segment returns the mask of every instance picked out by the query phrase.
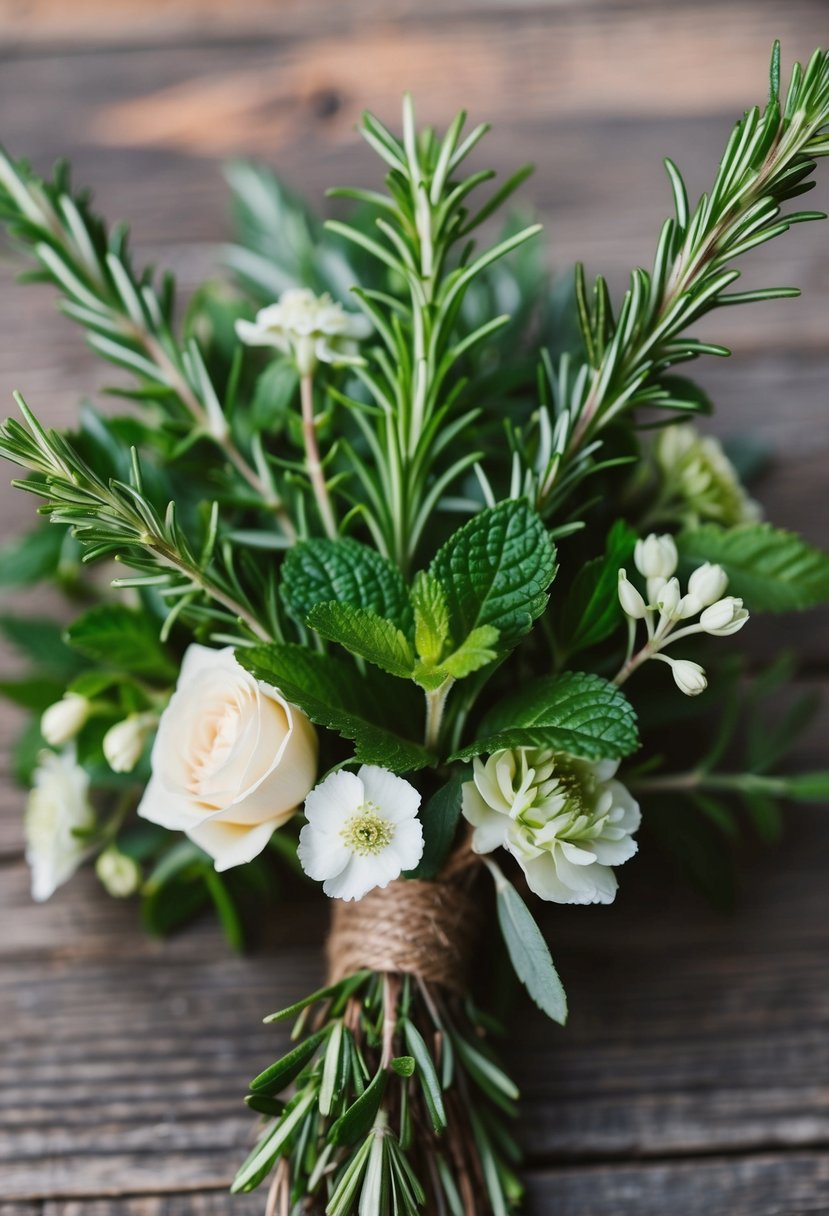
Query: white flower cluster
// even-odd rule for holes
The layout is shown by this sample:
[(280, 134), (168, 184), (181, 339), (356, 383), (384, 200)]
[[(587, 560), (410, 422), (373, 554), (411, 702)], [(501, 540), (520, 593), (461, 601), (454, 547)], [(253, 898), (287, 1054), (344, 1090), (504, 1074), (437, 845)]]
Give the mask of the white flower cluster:
[[(740, 598), (724, 595), (728, 581), (726, 573), (720, 565), (706, 563), (692, 572), (684, 596), (675, 573), (678, 563), (677, 549), (672, 536), (652, 534), (636, 543), (633, 563), (646, 581), (647, 601), (629, 580), (625, 569), (619, 569), (618, 593), (621, 605), (630, 622), (630, 643), (628, 659), (622, 671), (626, 676), (647, 659), (655, 658), (670, 665), (676, 685), (688, 696), (698, 695), (708, 686), (705, 672), (699, 663), (663, 654), (665, 647), (690, 636), (700, 634), (723, 637), (736, 633), (748, 620), (749, 614)], [(633, 655), (636, 622), (644, 621), (649, 640), (637, 654)], [(695, 617), (699, 618), (696, 622), (677, 628), (680, 621), (689, 621)]]
[(619, 763), (612, 761), (591, 762), (546, 749), (515, 748), (494, 753), (485, 761), (474, 759), (473, 780), (463, 785), (463, 815), (474, 827), (472, 848), (481, 855), (503, 846), (521, 865), (531, 890), (542, 899), (558, 903), (587, 904), (613, 902), (618, 884), (612, 867), (626, 862), (638, 850), (633, 835), (640, 823), (640, 809), (624, 785), (613, 778)]
[(272, 347), (292, 357), (301, 376), (311, 376), (319, 362), (337, 365), (359, 362), (357, 340), (367, 338), (372, 326), (366, 317), (348, 312), (327, 294), (319, 296), (307, 288), (291, 288), (282, 293), (278, 302), (261, 309), (252, 323), (243, 319), (236, 322), (237, 337), (246, 345)]
[(702, 436), (691, 423), (680, 423), (664, 428), (655, 441), (654, 455), (671, 498), (678, 500), (680, 517), (687, 525), (696, 526), (702, 521), (711, 520), (728, 527), (760, 519), (760, 506), (749, 497), (719, 440), (713, 436)]

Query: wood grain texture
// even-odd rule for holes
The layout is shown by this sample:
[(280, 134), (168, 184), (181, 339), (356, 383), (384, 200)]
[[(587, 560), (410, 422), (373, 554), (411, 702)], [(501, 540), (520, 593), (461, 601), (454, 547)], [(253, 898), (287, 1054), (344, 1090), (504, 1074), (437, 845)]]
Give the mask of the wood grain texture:
[[(786, 56), (805, 56), (829, 34), (824, 1), (521, 0), (252, 0), (242, 7), (217, 0), (30, 1), (0, 4), (2, 142), (45, 170), (56, 155), (69, 155), (109, 216), (133, 220), (139, 256), (173, 266), (186, 292), (211, 269), (215, 244), (227, 235), (220, 162), (228, 153), (261, 156), (311, 196), (377, 172), (352, 127), (366, 105), (394, 124), (402, 87), (415, 89), (423, 118), (441, 123), (462, 103), (495, 126), (482, 157), (505, 171), (528, 159), (540, 167), (523, 196), (548, 224), (547, 257), (561, 267), (580, 257), (620, 289), (631, 265), (648, 263), (669, 196), (659, 158), (676, 156), (695, 192), (709, 183), (734, 114), (764, 95), (768, 45), (781, 35)], [(779, 851), (744, 851), (741, 904), (731, 918), (710, 912), (644, 842), (613, 909), (549, 909), (545, 925), (572, 1002), (572, 1025), (562, 1033), (521, 1003), (507, 1055), (523, 1090), (522, 1134), (529, 1156), (529, 1216), (804, 1216), (829, 1211), (829, 922), (825, 913), (829, 827), (823, 807), (792, 812), (794, 828)], [(262, 1026), (262, 1015), (313, 987), (320, 975), (324, 908), (292, 898), (267, 922), (250, 957), (232, 958), (210, 923), (162, 944), (142, 935), (132, 905), (112, 903), (85, 873), (44, 906), (32, 906), (22, 857), (21, 798), (0, 758), (0, 1216), (241, 1216), (262, 1210), (263, 1198), (231, 1199), (223, 1190), (255, 1132), (241, 1100), (243, 1085), (284, 1043), (282, 1028)], [(716, 337), (734, 346), (734, 359), (699, 367), (720, 409), (713, 426), (722, 434), (751, 430), (779, 456), (761, 492), (771, 518), (826, 543), (825, 467), (829, 453), (829, 247), (823, 225), (788, 234), (753, 260), (744, 285), (802, 285), (807, 298), (728, 312), (716, 321)], [(0, 397), (19, 387), (50, 422), (68, 424), (83, 395), (95, 395), (109, 380), (45, 289), (15, 286), (13, 258), (4, 250), (0, 267)], [(829, 671), (829, 612), (790, 621), (756, 621), (742, 637), (759, 664), (794, 639), (813, 680)], [(0, 486), (0, 534), (31, 519), (31, 501)], [(826, 767), (826, 715), (803, 750), (803, 762)], [(17, 720), (0, 711), (0, 751), (6, 754)], [(829, 186), (824, 179), (808, 205), (827, 206)], [(23, 597), (20, 611), (46, 610), (40, 598)]]

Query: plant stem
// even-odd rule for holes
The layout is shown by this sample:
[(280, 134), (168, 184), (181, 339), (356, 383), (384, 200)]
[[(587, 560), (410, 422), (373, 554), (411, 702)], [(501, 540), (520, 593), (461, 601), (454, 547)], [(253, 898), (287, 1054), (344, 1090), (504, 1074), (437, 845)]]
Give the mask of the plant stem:
[(306, 467), (323, 524), (329, 538), (337, 539), (337, 524), (328, 491), (318, 445), (314, 413), (313, 382), (313, 375), (305, 374), (300, 377), (300, 386), (303, 434), (306, 456)]
[(453, 679), (449, 678), (438, 688), (426, 692), (426, 723), (424, 744), (430, 751), (436, 751), (438, 746), (443, 714), (448, 695), (454, 683)]
[(684, 772), (652, 777), (631, 778), (628, 783), (631, 789), (641, 793), (704, 790), (726, 792), (743, 791), (769, 794), (773, 796), (784, 796), (788, 789), (788, 782), (783, 778), (767, 776), (753, 773), (708, 773), (703, 770), (696, 769)]
[(621, 686), (643, 663), (656, 654), (656, 649), (654, 645), (654, 641), (650, 640), (643, 646), (641, 650), (627, 659), (617, 673), (612, 682), (617, 686)]
[(151, 359), (163, 372), (187, 410), (198, 424), (204, 428), (207, 435), (220, 447), (230, 462), (252, 489), (261, 496), (264, 506), (276, 515), (285, 534), (291, 540), (296, 540), (296, 530), (282, 502), (251, 466), (228, 433), (220, 436), (213, 433), (205, 409), (190, 385), (162, 344), (152, 333), (134, 326), (134, 335)]

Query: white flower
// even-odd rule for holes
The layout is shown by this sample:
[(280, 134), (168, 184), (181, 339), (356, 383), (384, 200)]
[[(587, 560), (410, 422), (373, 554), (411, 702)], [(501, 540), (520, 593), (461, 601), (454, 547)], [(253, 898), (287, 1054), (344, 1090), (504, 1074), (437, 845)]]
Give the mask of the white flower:
[(666, 580), (657, 597), (656, 605), (663, 616), (669, 620), (679, 619), (681, 595), (678, 579), (673, 577)]
[(125, 719), (113, 725), (106, 733), (103, 739), (103, 753), (112, 771), (119, 773), (132, 772), (140, 758), (148, 735), (158, 720), (154, 713), (132, 713)]
[(32, 872), (32, 896), (37, 901), (47, 900), (58, 887), (68, 880), (82, 862), (89, 846), (81, 834), (94, 826), (94, 813), (89, 801), (89, 777), (70, 751), (60, 754), (44, 750), (39, 758), (25, 812), (24, 827), (26, 842), (26, 858)]
[(184, 657), (176, 690), (162, 715), (151, 755), (152, 775), (138, 810), (139, 815), (172, 830), (181, 830), (213, 857), (217, 871), (247, 862), (263, 850), (274, 830), (290, 818), (313, 784), (316, 775), (317, 737), (308, 718), (284, 699), (276, 689), (248, 674), (236, 660), (231, 648), (219, 650), (191, 644)]
[(675, 573), (678, 563), (678, 552), (673, 538), (667, 534), (662, 535), (650, 534), (646, 538), (637, 540), (634, 551), (634, 563), (641, 574), (649, 579), (668, 579)]
[(633, 835), (640, 823), (639, 807), (625, 787), (613, 778), (618, 764), (611, 761), (592, 763), (546, 749), (520, 748), (495, 752), (485, 763), (476, 757), (473, 768), (474, 780), (463, 784), (463, 815), (474, 826), (473, 851), (484, 854), (502, 846), (516, 858), (525, 873), (530, 889), (541, 898), (559, 903), (611, 903), (619, 886), (612, 867), (624, 863), (638, 850)]
[(700, 611), (721, 598), (727, 587), (728, 577), (724, 569), (719, 565), (706, 562), (691, 573), (688, 584), (688, 594), (698, 606), (695, 611)]
[(675, 682), (680, 690), (687, 696), (697, 696), (707, 689), (707, 679), (703, 666), (693, 661), (685, 659), (675, 659), (669, 656), (658, 656), (670, 664)]
[(345, 900), (360, 899), (373, 888), (386, 886), (403, 872), (416, 867), (423, 853), (423, 831), (417, 815), (421, 794), (405, 780), (380, 767), (363, 765), (356, 774), (342, 769), (332, 773), (309, 794), (305, 804), (306, 823), (300, 834), (298, 857), (306, 874), (323, 884), (325, 895)]
[(68, 691), (62, 699), (46, 709), (41, 718), (41, 733), (45, 741), (52, 747), (60, 747), (74, 738), (87, 722), (91, 709), (90, 703), (86, 697)]
[(347, 312), (327, 294), (318, 296), (307, 288), (291, 288), (282, 293), (278, 302), (261, 309), (253, 322), (242, 320), (236, 321), (236, 332), (241, 342), (253, 346), (271, 346), (294, 358), (300, 375), (312, 375), (318, 361), (338, 365), (358, 361), (357, 340), (367, 337), (371, 330), (370, 322), (364, 316)]
[(116, 898), (125, 898), (137, 891), (141, 884), (141, 870), (135, 860), (119, 850), (116, 846), (112, 845), (101, 852), (96, 861), (95, 868), (98, 878), (109, 895)]
[(618, 595), (624, 613), (629, 617), (635, 620), (644, 618), (647, 610), (645, 602), (641, 594), (628, 579), (625, 569), (620, 569), (618, 576)]
[(748, 496), (718, 439), (711, 436), (702, 436), (691, 423), (670, 425), (661, 431), (654, 445), (654, 455), (672, 499), (678, 501), (681, 517), (686, 524), (697, 527), (702, 520), (711, 520), (726, 526), (755, 521), (760, 517), (759, 505)]
[(740, 630), (749, 618), (749, 612), (744, 608), (742, 599), (730, 596), (719, 600), (705, 609), (700, 616), (700, 624), (704, 632), (716, 636), (728, 636)]

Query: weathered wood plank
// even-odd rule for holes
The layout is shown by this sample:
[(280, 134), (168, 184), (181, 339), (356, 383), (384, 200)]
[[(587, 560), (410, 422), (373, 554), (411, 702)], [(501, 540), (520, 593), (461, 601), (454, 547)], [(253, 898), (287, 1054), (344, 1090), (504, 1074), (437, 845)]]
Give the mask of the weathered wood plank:
[[(730, 920), (710, 912), (649, 854), (626, 869), (620, 901), (614, 909), (550, 909), (547, 929), (574, 1008), (571, 1028), (561, 1033), (521, 1006), (522, 1034), (506, 1050), (523, 1091), (522, 1137), (534, 1160), (558, 1160), (760, 1149), (821, 1144), (829, 1137), (829, 1096), (820, 1080), (829, 1068), (829, 993), (815, 962), (829, 947), (822, 892), (829, 847), (825, 811), (800, 811), (797, 828), (778, 851), (759, 854), (745, 875), (743, 904)], [(28, 905), (25, 874), (11, 870), (3, 885), (5, 938), (0, 967), (0, 1017), (16, 1051), (0, 1068), (0, 1166), (10, 1197), (224, 1186), (250, 1138), (253, 1123), (239, 1101), (243, 1082), (266, 1062), (285, 1032), (260, 1025), (261, 1015), (317, 983), (323, 910), (317, 904), (291, 903), (275, 916), (258, 953), (247, 959), (229, 957), (210, 926), (202, 926), (162, 946), (143, 938), (130, 907), (109, 902), (86, 875), (76, 879), (43, 908)]]
[(528, 1216), (540, 1216), (554, 1212), (556, 1216), (667, 1216), (721, 1216), (818, 1216), (826, 1211), (826, 1189), (829, 1182), (829, 1157), (824, 1153), (796, 1153), (740, 1159), (699, 1160), (651, 1165), (620, 1165), (571, 1169), (529, 1176)]

